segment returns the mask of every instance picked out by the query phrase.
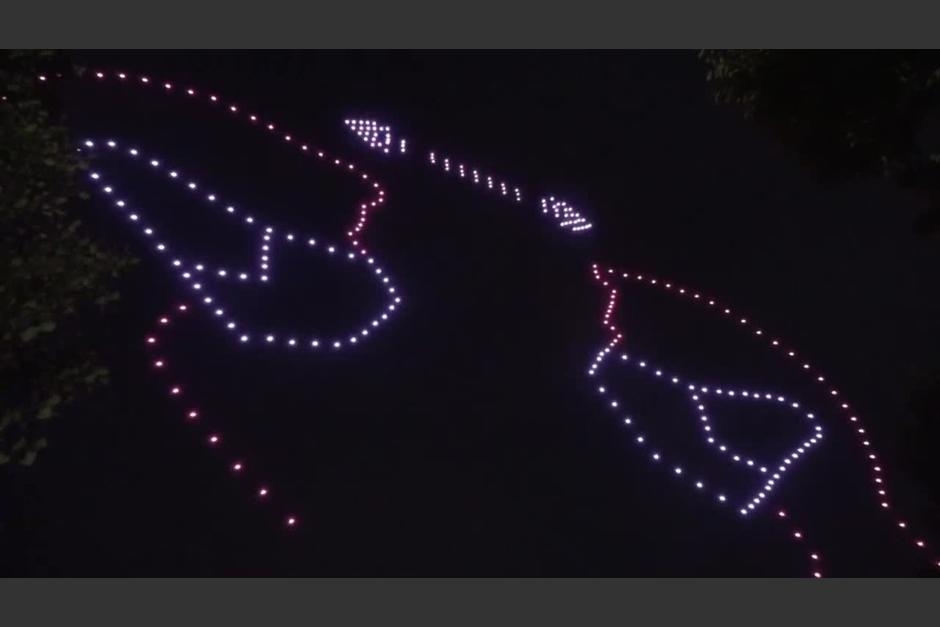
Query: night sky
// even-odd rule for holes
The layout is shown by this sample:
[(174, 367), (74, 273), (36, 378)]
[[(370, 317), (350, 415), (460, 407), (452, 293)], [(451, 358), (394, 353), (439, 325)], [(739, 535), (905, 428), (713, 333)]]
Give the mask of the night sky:
[[(696, 53), (400, 53), (364, 52), (214, 53), (80, 53), (73, 60), (92, 69), (120, 69), (216, 90), (338, 156), (360, 164), (384, 183), (389, 201), (371, 218), (364, 242), (394, 278), (405, 303), (383, 329), (353, 351), (319, 354), (240, 346), (203, 311), (178, 324), (166, 354), (205, 414), (223, 425), (227, 446), (211, 451), (166, 393), (168, 380), (153, 375), (143, 338), (159, 315), (190, 295), (100, 195), (82, 209), (84, 218), (104, 239), (128, 246), (142, 261), (122, 283), (122, 301), (104, 317), (89, 321), (113, 370), (112, 386), (57, 419), (38, 465), (5, 478), (0, 573), (30, 575), (222, 575), (807, 576), (805, 553), (772, 518), (777, 497), (799, 512), (830, 576), (913, 575), (929, 571), (872, 500), (870, 477), (846, 424), (824, 409), (826, 400), (738, 329), (648, 289), (623, 287), (618, 321), (628, 335), (628, 351), (703, 381), (779, 391), (819, 410), (827, 439), (793, 471), (762, 515), (743, 520), (654, 466), (596, 394), (586, 368), (607, 337), (599, 323), (606, 297), (589, 275), (592, 262), (655, 275), (715, 295), (801, 349), (831, 377), (865, 420), (883, 460), (895, 503), (910, 521), (932, 524), (925, 490), (905, 460), (911, 424), (909, 397), (916, 374), (935, 369), (940, 342), (939, 247), (913, 231), (916, 202), (887, 183), (866, 181), (823, 187), (764, 130), (712, 102)], [(75, 83), (57, 91), (76, 137), (114, 138), (161, 156), (270, 222), (339, 242), (362, 190), (260, 134), (201, 107), (116, 86)], [(273, 285), (226, 288), (225, 297), (251, 320), (277, 327), (343, 329), (381, 306), (373, 281), (322, 258), (284, 249), (275, 253)], [(259, 242), (166, 182), (115, 158), (99, 161), (169, 240), (227, 267), (253, 264)], [(518, 206), (443, 177), (417, 160), (372, 153), (341, 125), (348, 117), (371, 117), (390, 124), (409, 140), (504, 175), (526, 189), (528, 202)], [(655, 438), (706, 469), (722, 464), (701, 446), (694, 412), (685, 397), (660, 393), (629, 369), (610, 365), (606, 375)], [(712, 410), (724, 431), (758, 455), (775, 455), (805, 427), (786, 412), (753, 412), (729, 402)], [(568, 234), (535, 210), (542, 193), (564, 197), (595, 223), (588, 235)], [(249, 479), (235, 478), (227, 467), (235, 450), (272, 486), (271, 505), (259, 505)], [(285, 507), (302, 521), (294, 530), (283, 526)]]

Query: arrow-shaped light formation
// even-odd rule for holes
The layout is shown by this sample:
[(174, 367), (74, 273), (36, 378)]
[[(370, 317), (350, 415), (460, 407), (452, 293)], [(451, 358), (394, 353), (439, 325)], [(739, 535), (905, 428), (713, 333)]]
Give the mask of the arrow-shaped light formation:
[[(355, 120), (347, 119), (343, 123), (351, 130), (367, 145), (371, 148), (381, 151), (385, 154), (389, 154), (394, 149), (393, 136), (391, 126), (387, 125), (383, 125), (373, 120)], [(403, 138), (398, 140), (397, 151), (401, 154), (405, 154), (407, 150), (407, 141)]]
[[(523, 204), (523, 194), (521, 188), (489, 172), (434, 150), (427, 150), (425, 164), (446, 177), (461, 179), (470, 186), (510, 199), (516, 204)], [(363, 143), (371, 149), (387, 154), (394, 152), (401, 154), (409, 154), (409, 142), (395, 135), (391, 126), (372, 119), (346, 119), (343, 124), (364, 142)], [(591, 230), (592, 224), (568, 203), (550, 196), (541, 199), (539, 203), (542, 214), (549, 214), (560, 228), (576, 233)]]
[(576, 210), (567, 202), (563, 200), (557, 200), (553, 197), (542, 198), (540, 202), (543, 214), (547, 214), (553, 217), (556, 221), (559, 227), (566, 228), (574, 232), (591, 229), (592, 225)]

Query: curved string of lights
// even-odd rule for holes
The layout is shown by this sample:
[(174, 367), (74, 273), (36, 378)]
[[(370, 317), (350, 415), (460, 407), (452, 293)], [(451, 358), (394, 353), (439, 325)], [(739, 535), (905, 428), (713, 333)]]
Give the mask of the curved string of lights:
[[(426, 151), (426, 164), (443, 175), (460, 179), (474, 187), (511, 199), (514, 204), (523, 204), (523, 193), (521, 188), (499, 176), (440, 153), (432, 148)], [(371, 119), (346, 119), (343, 124), (360, 139), (369, 148), (384, 154), (410, 155), (414, 144), (401, 137), (396, 137), (391, 126)], [(541, 212), (553, 219), (558, 227), (573, 233), (578, 233), (590, 230), (593, 225), (579, 210), (565, 200), (557, 199), (552, 195), (540, 198), (538, 205)]]
[[(596, 354), (586, 371), (589, 377), (598, 379), (610, 356), (616, 354), (625, 338), (613, 319), (618, 301), (618, 285), (639, 286), (661, 290), (685, 301), (716, 312), (782, 357), (823, 391), (833, 405), (833, 412), (843, 416), (854, 434), (871, 472), (872, 489), (880, 511), (892, 512), (895, 508), (889, 500), (883, 465), (860, 418), (841, 393), (816, 366), (799, 358), (796, 350), (755, 323), (714, 298), (672, 282), (641, 273), (630, 273), (592, 264), (592, 277), (607, 291), (607, 303), (600, 322), (610, 337)], [(822, 425), (814, 424), (813, 433), (794, 448), (776, 468), (769, 468), (733, 450), (712, 432), (704, 400), (705, 395), (709, 395), (774, 402), (802, 412), (800, 404), (782, 396), (764, 391), (720, 389), (691, 382), (621, 352), (620, 361), (628, 363), (669, 385), (685, 386), (698, 412), (706, 445), (731, 458), (731, 462), (770, 477), (755, 495), (738, 510), (741, 517), (747, 517), (759, 507), (802, 456), (819, 444), (823, 437)], [(924, 537), (913, 532), (911, 524), (905, 518), (892, 514), (892, 524), (901, 531), (914, 549), (927, 555), (933, 565), (940, 568), (940, 556), (929, 557), (930, 549)], [(634, 443), (651, 451), (650, 458), (654, 464), (663, 465), (667, 463), (663, 453), (653, 448), (634, 418), (629, 416), (623, 419), (626, 427), (637, 433)], [(688, 477), (697, 491), (706, 492), (706, 484), (677, 464), (673, 472), (678, 476)], [(790, 536), (805, 545), (805, 531), (794, 527)], [(716, 488), (713, 493), (716, 503), (725, 505), (729, 497)], [(616, 412), (622, 411), (620, 401), (608, 400), (608, 407)], [(811, 550), (809, 555), (814, 565), (821, 560), (819, 550)], [(606, 399), (607, 388), (602, 380), (597, 388), (598, 394)], [(777, 514), (780, 519), (790, 520), (789, 513), (781, 508)], [(803, 415), (811, 423), (815, 423), (817, 416), (809, 411)], [(812, 576), (821, 577), (823, 572), (815, 565)]]
[[(239, 103), (224, 99), (214, 92), (156, 80), (145, 74), (97, 71), (86, 75), (96, 83), (115, 82), (145, 90), (151, 94), (200, 102), (232, 118), (264, 131), (319, 165), (325, 165), (352, 177), (366, 188), (366, 196), (360, 200), (354, 220), (345, 233), (346, 244), (333, 243), (266, 222), (261, 216), (239, 208), (203, 182), (191, 179), (159, 157), (148, 155), (138, 146), (123, 146), (113, 139), (85, 139), (76, 150), (88, 153), (99, 151), (130, 160), (194, 194), (222, 219), (237, 220), (260, 237), (257, 269), (216, 267), (200, 260), (198, 252), (178, 250), (150, 224), (143, 210), (134, 206), (100, 168), (89, 172), (90, 181), (139, 232), (153, 252), (168, 263), (171, 269), (196, 296), (200, 305), (240, 344), (255, 344), (288, 350), (306, 350), (313, 353), (337, 351), (360, 344), (380, 329), (401, 304), (402, 300), (388, 273), (361, 242), (372, 212), (385, 203), (385, 192), (381, 184), (353, 163), (326, 153), (257, 114), (249, 112)], [(274, 282), (273, 261), (277, 246), (301, 246), (342, 263), (359, 266), (374, 277), (385, 297), (387, 303), (365, 323), (342, 334), (326, 336), (309, 332), (279, 332), (272, 329), (248, 329), (217, 296), (211, 293), (211, 285), (218, 282), (261, 285)], [(191, 311), (191, 306), (184, 301), (158, 317), (156, 327), (145, 336), (145, 345), (152, 351), (151, 366), (159, 374), (170, 375), (170, 358), (164, 348), (172, 342), (174, 323)], [(174, 379), (167, 386), (168, 395), (176, 401), (186, 400), (182, 414), (184, 421), (204, 426), (203, 442), (213, 450), (225, 450), (220, 418), (206, 416), (183, 382)], [(246, 477), (248, 466), (245, 456), (235, 454), (227, 464), (234, 477)], [(259, 479), (253, 489), (257, 502), (271, 503), (272, 485)], [(291, 509), (286, 507), (281, 519), (286, 528), (296, 528), (301, 518)], [(52, 77), (41, 73), (37, 80), (46, 84)]]

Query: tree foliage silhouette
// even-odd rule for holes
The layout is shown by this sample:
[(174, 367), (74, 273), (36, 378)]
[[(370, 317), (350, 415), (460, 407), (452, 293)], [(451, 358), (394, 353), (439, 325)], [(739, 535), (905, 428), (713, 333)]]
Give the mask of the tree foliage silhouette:
[(0, 465), (13, 462), (29, 466), (46, 445), (45, 422), (59, 412), (64, 405), (106, 381), (109, 373), (96, 357), (89, 340), (81, 330), (81, 315), (85, 310), (99, 308), (118, 298), (112, 282), (132, 261), (127, 255), (110, 251), (92, 237), (75, 216), (75, 205), (85, 196), (77, 190), (77, 177), (85, 168), (63, 126), (56, 122), (40, 95), (36, 78), (41, 68), (59, 60), (55, 53), (6, 51), (0, 58), (0, 192), (0, 328)]
[(940, 121), (940, 53), (919, 51), (830, 53), (751, 50), (704, 50), (701, 54), (716, 101), (741, 108), (745, 116), (769, 128), (778, 138), (795, 149), (802, 160), (825, 181), (859, 177), (883, 176), (906, 188), (923, 193), (927, 210), (918, 218), (918, 227), (925, 231), (940, 231), (940, 143), (935, 125)]

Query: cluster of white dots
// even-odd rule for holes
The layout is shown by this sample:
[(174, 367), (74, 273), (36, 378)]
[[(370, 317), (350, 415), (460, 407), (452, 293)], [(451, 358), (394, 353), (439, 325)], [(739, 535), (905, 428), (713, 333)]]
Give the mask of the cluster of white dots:
[[(184, 421), (196, 428), (201, 427), (203, 431), (201, 438), (207, 447), (217, 451), (225, 451), (226, 439), (221, 430), (214, 426), (210, 426), (210, 422), (198, 406), (194, 405), (187, 400), (189, 395), (184, 385), (178, 382), (173, 382), (167, 385), (167, 392), (171, 399), (184, 403), (182, 414)], [(189, 307), (186, 303), (175, 306), (174, 310), (159, 317), (156, 328), (145, 337), (145, 344), (152, 353), (151, 362), (153, 369), (158, 373), (169, 376), (170, 365), (162, 347), (167, 343), (166, 335), (177, 320), (189, 311)], [(246, 480), (253, 476), (252, 467), (243, 456), (231, 454), (227, 463), (227, 467), (232, 476)], [(273, 504), (272, 487), (268, 482), (254, 478), (252, 492), (259, 503)], [(299, 523), (299, 518), (295, 513), (287, 512), (281, 515), (282, 524), (288, 528), (295, 528)]]
[[(114, 198), (114, 206), (127, 215), (128, 220), (138, 225), (145, 238), (151, 240), (155, 251), (169, 260), (174, 270), (200, 297), (200, 301), (223, 326), (237, 337), (239, 342), (245, 344), (254, 340), (270, 346), (279, 346), (290, 349), (305, 346), (311, 349), (330, 348), (336, 350), (356, 345), (370, 337), (396, 310), (402, 300), (384, 269), (364, 250), (355, 248), (343, 249), (335, 245), (307, 235), (298, 235), (291, 232), (280, 233), (274, 226), (261, 226), (256, 217), (239, 209), (223, 200), (221, 194), (204, 190), (204, 185), (188, 178), (180, 171), (170, 167), (162, 160), (146, 156), (137, 148), (122, 149), (115, 140), (108, 140), (102, 144), (116, 154), (128, 157), (141, 164), (146, 163), (152, 171), (164, 174), (171, 180), (183, 185), (186, 190), (201, 197), (210, 207), (219, 206), (222, 215), (231, 219), (241, 219), (246, 228), (260, 231), (262, 241), (257, 274), (220, 267), (216, 268), (178, 255), (171, 244), (159, 236), (155, 228), (148, 224), (140, 211), (131, 208), (101, 173), (94, 171), (88, 176), (108, 198)], [(362, 266), (374, 277), (386, 294), (388, 303), (377, 315), (359, 328), (333, 337), (266, 330), (248, 329), (210, 291), (208, 284), (214, 280), (225, 281), (229, 280), (269, 282), (275, 240), (286, 246), (300, 245), (326, 256)], [(94, 149), (99, 145), (93, 140), (83, 142), (84, 149)]]
[(592, 228), (592, 224), (573, 207), (566, 201), (551, 196), (540, 200), (543, 214), (547, 214), (553, 217), (559, 227), (568, 229), (573, 232), (577, 232), (587, 230)]
[[(762, 341), (774, 351), (784, 356), (816, 384), (822, 387), (827, 396), (832, 399), (836, 411), (845, 416), (852, 432), (856, 436), (871, 472), (871, 480), (879, 509), (889, 511), (893, 508), (889, 501), (883, 467), (860, 420), (847, 401), (842, 398), (840, 391), (828, 384), (828, 378), (810, 363), (798, 359), (798, 352), (751, 321), (715, 299), (671, 282), (648, 275), (616, 271), (611, 268), (603, 270), (596, 264), (592, 264), (593, 277), (608, 291), (608, 302), (602, 316), (602, 323), (611, 335), (610, 341), (598, 354), (588, 369), (588, 375), (594, 377), (608, 355), (621, 343), (623, 336), (612, 319), (616, 306), (618, 291), (611, 283), (616, 280), (651, 287), (657, 287), (667, 292), (720, 313), (724, 317)], [(894, 525), (904, 533), (914, 548), (925, 552), (929, 546), (924, 538), (911, 533), (910, 525), (906, 520), (895, 517)], [(799, 447), (778, 468), (789, 466), (822, 438), (822, 429), (814, 427), (815, 433)], [(697, 395), (705, 393), (699, 385), (696, 390), (690, 390)], [(940, 558), (933, 557), (932, 563), (940, 568)], [(815, 415), (806, 414), (807, 420), (815, 420)], [(737, 391), (736, 396), (744, 396), (743, 391)], [(766, 400), (766, 393), (758, 393)], [(754, 392), (749, 391), (749, 396), (753, 398)], [(771, 399), (782, 398), (771, 395)]]
[[(393, 148), (393, 140), (391, 127), (387, 125), (381, 125), (377, 122), (373, 120), (346, 119), (343, 123), (372, 149), (379, 150), (388, 155)], [(406, 153), (407, 149), (407, 141), (402, 138), (398, 140), (398, 151), (402, 154)]]
[[(427, 163), (443, 173), (463, 179), (474, 185), (512, 199), (516, 203), (523, 203), (523, 196), (520, 188), (470, 165), (460, 162), (432, 150), (427, 153)], [(367, 119), (346, 119), (343, 124), (358, 136), (369, 148), (389, 154), (396, 142), (391, 126)], [(592, 226), (588, 220), (566, 202), (550, 197), (540, 200), (542, 212), (551, 214), (559, 227), (575, 233), (590, 229)], [(404, 155), (406, 143), (405, 139), (398, 139), (399, 152)]]

